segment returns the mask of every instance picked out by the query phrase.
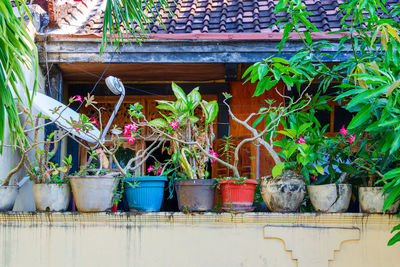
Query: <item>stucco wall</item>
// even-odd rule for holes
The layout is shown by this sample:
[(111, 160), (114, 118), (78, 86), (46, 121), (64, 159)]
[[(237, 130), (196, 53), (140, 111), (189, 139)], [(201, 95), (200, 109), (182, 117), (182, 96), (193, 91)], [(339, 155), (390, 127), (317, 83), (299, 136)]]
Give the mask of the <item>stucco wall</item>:
[(0, 214), (0, 266), (86, 266), (172, 266), (176, 267), (199, 266), (269, 266), (286, 267), (305, 266), (309, 267), (338, 266), (364, 267), (399, 266), (400, 259), (399, 244), (392, 247), (385, 246), (393, 225), (400, 223), (398, 218), (387, 215), (339, 214), (298, 214), (252, 213), (242, 215), (220, 214), (151, 213), (139, 215), (129, 214), (116, 214), (26, 213)]

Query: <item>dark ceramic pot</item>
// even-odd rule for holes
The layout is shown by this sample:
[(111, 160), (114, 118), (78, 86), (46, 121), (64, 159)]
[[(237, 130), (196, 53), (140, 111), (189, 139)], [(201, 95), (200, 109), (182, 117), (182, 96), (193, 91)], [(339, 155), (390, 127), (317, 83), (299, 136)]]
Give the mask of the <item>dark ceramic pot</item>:
[(209, 211), (213, 208), (214, 202), (215, 187), (216, 181), (212, 179), (181, 179), (175, 181), (176, 193), (177, 191), (178, 206), (180, 211), (191, 211), (200, 212)]

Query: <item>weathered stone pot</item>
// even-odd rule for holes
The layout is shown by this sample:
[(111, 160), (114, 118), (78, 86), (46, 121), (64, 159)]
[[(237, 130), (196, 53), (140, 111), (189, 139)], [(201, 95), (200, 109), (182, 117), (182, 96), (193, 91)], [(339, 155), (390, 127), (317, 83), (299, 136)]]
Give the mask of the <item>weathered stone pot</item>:
[(18, 187), (16, 186), (0, 186), (0, 211), (8, 211), (12, 210), (16, 199), (18, 194)]
[(100, 212), (108, 210), (112, 207), (112, 201), (114, 194), (114, 190), (116, 189), (120, 179), (119, 177), (109, 176), (89, 176), (83, 177), (75, 176), (69, 178), (74, 199), (78, 211), (83, 212)]
[(178, 206), (180, 211), (190, 211), (199, 212), (210, 211), (213, 207), (214, 203), (215, 187), (216, 181), (213, 179), (181, 179), (175, 181), (175, 185), (177, 194)]
[(314, 208), (318, 212), (346, 212), (349, 206), (351, 198), (351, 193), (352, 193), (350, 184), (326, 184), (322, 185), (308, 185), (307, 188), (311, 202)]
[(304, 177), (300, 175), (295, 174), (290, 171), (285, 171), (280, 175), (274, 178), (271, 176), (263, 177), (261, 184), (261, 191), (262, 197), (264, 201), (268, 207), (270, 211), (277, 212), (294, 212), (298, 210), (300, 206), (303, 201), (305, 194), (305, 186)]
[[(383, 207), (386, 196), (382, 194), (382, 187), (359, 187), (359, 201), (361, 209), (362, 212), (367, 213), (383, 213)], [(399, 203), (400, 201), (398, 201), (392, 205), (387, 209), (385, 213), (391, 214), (396, 213), (399, 207)]]
[(55, 211), (57, 212), (62, 211), (66, 211), (69, 205), (71, 192), (69, 184), (33, 184), (33, 192), (34, 200), (36, 207), (37, 211)]

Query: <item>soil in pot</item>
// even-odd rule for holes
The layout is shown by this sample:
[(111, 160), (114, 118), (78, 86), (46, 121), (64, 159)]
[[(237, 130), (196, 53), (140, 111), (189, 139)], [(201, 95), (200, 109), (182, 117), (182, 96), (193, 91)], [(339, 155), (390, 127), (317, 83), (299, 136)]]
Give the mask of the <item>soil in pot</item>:
[(37, 211), (53, 211), (57, 212), (62, 211), (66, 211), (69, 205), (71, 192), (69, 184), (33, 184), (33, 192), (34, 200), (36, 207)]
[(220, 187), (221, 194), (222, 210), (230, 212), (249, 212), (254, 210), (253, 204), (256, 185), (259, 183), (255, 180), (246, 179), (242, 180), (236, 179), (227, 179), (225, 180), (219, 180), (218, 183)]
[(163, 176), (142, 176), (138, 177), (125, 177), (125, 193), (127, 198), (129, 209), (132, 211), (160, 211), (162, 203), (164, 192), (165, 183), (167, 180), (167, 178)]
[(309, 194), (310, 200), (314, 208), (318, 212), (346, 212), (349, 206), (351, 198), (351, 193), (352, 193), (350, 184), (326, 184), (324, 185), (308, 185), (307, 188)]
[(215, 187), (216, 181), (213, 179), (181, 179), (175, 181), (175, 187), (177, 192), (178, 206), (180, 211), (201, 212), (209, 211), (213, 209), (215, 193)]
[(300, 175), (294, 173), (290, 171), (285, 171), (281, 174), (274, 178), (271, 176), (264, 177), (261, 184), (261, 195), (269, 210), (275, 212), (294, 212), (298, 210), (300, 206), (304, 199), (305, 193), (305, 186), (304, 177)]
[[(382, 194), (382, 187), (359, 187), (359, 199), (361, 211), (365, 213), (383, 213), (383, 207), (386, 197), (386, 196)], [(399, 206), (400, 201), (397, 201), (397, 202), (393, 204), (387, 209), (385, 213), (392, 214), (397, 213)]]
[(71, 176), (69, 178), (73, 195), (77, 209), (81, 212), (100, 212), (105, 211), (111, 208), (113, 203), (112, 202), (115, 192), (114, 192), (119, 182), (120, 178), (112, 176)]
[(18, 187), (16, 186), (0, 186), (0, 211), (8, 211), (12, 210), (16, 199), (18, 194)]

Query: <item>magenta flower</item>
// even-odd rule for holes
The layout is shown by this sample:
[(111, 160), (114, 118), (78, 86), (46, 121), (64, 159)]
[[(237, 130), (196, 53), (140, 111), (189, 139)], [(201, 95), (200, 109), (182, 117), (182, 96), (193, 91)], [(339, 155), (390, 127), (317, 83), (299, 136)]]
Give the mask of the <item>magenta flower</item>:
[(99, 126), (97, 121), (95, 117), (92, 117), (88, 120), (92, 122), (92, 124), (93, 124), (98, 127)]
[[(218, 158), (218, 154), (212, 149), (208, 151), (210, 152), (209, 153), (213, 156), (217, 158)], [(215, 159), (211, 159), (212, 163), (215, 163), (217, 161)]]
[(82, 102), (82, 97), (80, 95), (77, 95), (70, 97), (69, 101), (72, 102), (78, 101), (82, 103), (83, 101)]
[(348, 132), (347, 128), (346, 130), (344, 126), (345, 125), (343, 125), (340, 131), (338, 132), (344, 135), (342, 136), (346, 136)]
[(158, 170), (156, 174), (157, 175), (161, 175), (162, 174), (162, 170)]
[(170, 121), (169, 124), (170, 125), (172, 129), (174, 129), (178, 127), (179, 127), (179, 122), (175, 121)]
[(74, 127), (74, 126), (80, 123), (76, 122), (75, 122), (73, 123), (73, 127), (78, 133), (81, 129), (82, 128)]
[(349, 143), (352, 144), (355, 142), (356, 135), (353, 135), (349, 136)]
[(154, 168), (152, 165), (150, 165), (147, 170), (147, 173), (152, 173), (150, 172), (155, 169)]
[(136, 131), (139, 127), (139, 126), (133, 123), (131, 123), (125, 126), (124, 127), (123, 135), (126, 137), (131, 137), (131, 131)]
[(127, 140), (128, 143), (134, 143), (136, 141), (136, 137), (130, 136)]
[(303, 138), (303, 137), (300, 136), (297, 142), (297, 143), (302, 144), (306, 144), (306, 142)]

